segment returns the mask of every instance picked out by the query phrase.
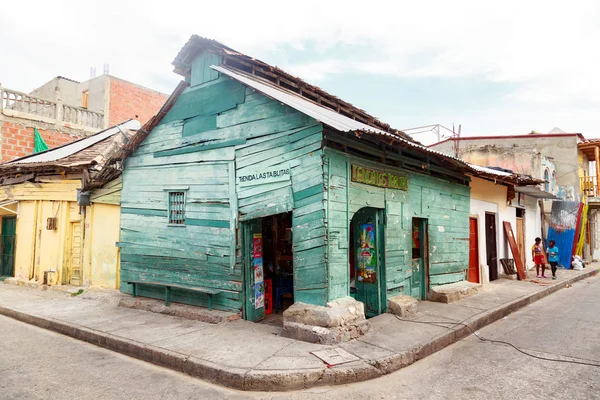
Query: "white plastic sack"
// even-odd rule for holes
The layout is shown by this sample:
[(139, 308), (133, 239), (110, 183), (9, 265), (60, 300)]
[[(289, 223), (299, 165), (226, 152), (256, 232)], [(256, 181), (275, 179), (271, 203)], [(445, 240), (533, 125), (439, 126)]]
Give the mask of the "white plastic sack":
[(583, 265), (580, 261), (576, 260), (572, 262), (572, 266), (574, 270), (583, 270)]

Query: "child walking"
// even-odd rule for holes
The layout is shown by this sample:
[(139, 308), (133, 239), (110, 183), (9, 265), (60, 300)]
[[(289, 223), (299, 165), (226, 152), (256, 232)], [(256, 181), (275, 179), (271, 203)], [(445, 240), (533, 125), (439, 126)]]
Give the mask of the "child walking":
[(552, 279), (557, 279), (556, 274), (559, 258), (559, 250), (556, 246), (554, 240), (550, 240), (549, 243), (549, 247), (547, 248), (548, 260), (551, 266), (552, 274)]
[[(532, 253), (532, 259), (535, 264), (536, 268), (537, 278), (545, 278), (545, 261), (543, 253), (543, 248), (541, 242), (541, 238), (537, 237), (535, 240), (535, 244), (531, 247)], [(540, 267), (542, 269), (542, 273), (540, 276)]]

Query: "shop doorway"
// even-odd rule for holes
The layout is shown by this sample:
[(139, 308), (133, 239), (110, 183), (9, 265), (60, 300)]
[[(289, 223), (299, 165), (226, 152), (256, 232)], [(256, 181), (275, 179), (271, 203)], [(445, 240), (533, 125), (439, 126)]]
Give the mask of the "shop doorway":
[(468, 281), (475, 283), (480, 283), (479, 263), (478, 240), (478, 222), (477, 218), (470, 218), (469, 241), (469, 258), (468, 277)]
[(1, 241), (2, 251), (0, 269), (0, 276), (6, 277), (10, 277), (14, 276), (14, 255), (15, 249), (16, 227), (16, 217), (12, 216), (2, 216), (1, 235)]
[(384, 240), (383, 210), (369, 207), (360, 209), (353, 217), (350, 223), (350, 292), (355, 299), (364, 303), (366, 316), (371, 317), (381, 314), (386, 300), (383, 255), (384, 250), (383, 246)]
[(425, 300), (428, 286), (428, 239), (428, 220), (423, 218), (412, 218), (412, 264), (411, 287), (411, 296), (420, 300)]
[(497, 252), (496, 215), (491, 213), (485, 213), (485, 221), (486, 247), (487, 263), (489, 270), (489, 280), (492, 281), (498, 279), (498, 261)]
[(242, 224), (244, 247), (244, 278), (245, 284), (244, 319), (258, 322), (268, 316), (275, 314), (279, 315), (294, 302), (293, 240), (292, 233), (292, 212), (252, 220)]

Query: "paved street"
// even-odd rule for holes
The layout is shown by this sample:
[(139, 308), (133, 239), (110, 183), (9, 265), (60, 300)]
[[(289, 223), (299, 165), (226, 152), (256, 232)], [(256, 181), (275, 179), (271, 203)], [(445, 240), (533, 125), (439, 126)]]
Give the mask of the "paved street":
[[(485, 343), (471, 337), (393, 374), (360, 384), (317, 388), (293, 393), (245, 393), (219, 387), (66, 337), (0, 316), (0, 397), (8, 399), (138, 399), (240, 399), (245, 398), (300, 399), (322, 398), (335, 399), (521, 399), (600, 399), (600, 381), (596, 378), (600, 368), (539, 360), (523, 355), (505, 345)], [(541, 300), (480, 331), (483, 337), (507, 341), (534, 354), (549, 357), (571, 357), (596, 363), (600, 362), (600, 313), (597, 308), (600, 297), (600, 277), (592, 277)]]

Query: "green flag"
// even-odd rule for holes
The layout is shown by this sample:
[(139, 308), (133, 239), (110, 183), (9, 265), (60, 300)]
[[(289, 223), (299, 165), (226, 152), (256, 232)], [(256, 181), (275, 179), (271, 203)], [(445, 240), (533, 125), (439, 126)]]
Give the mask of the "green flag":
[(49, 148), (43, 139), (37, 128), (34, 127), (34, 153), (37, 153), (48, 150)]

